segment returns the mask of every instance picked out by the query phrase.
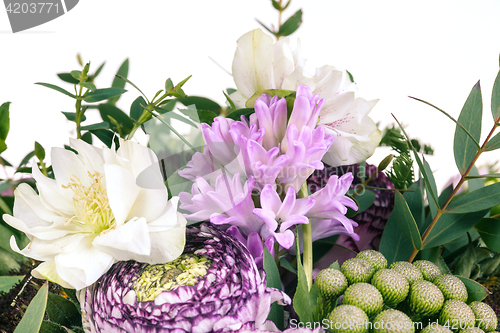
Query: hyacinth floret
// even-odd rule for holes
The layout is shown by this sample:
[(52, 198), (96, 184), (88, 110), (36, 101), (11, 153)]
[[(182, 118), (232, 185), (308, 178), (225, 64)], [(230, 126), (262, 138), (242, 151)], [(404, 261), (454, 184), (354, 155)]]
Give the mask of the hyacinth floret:
[[(85, 325), (89, 326), (91, 332), (210, 332), (231, 332), (244, 327), (254, 331), (264, 326), (272, 303), (276, 301), (283, 303), (290, 303), (289, 297), (279, 290), (266, 287), (265, 278), (261, 276), (249, 252), (240, 242), (233, 240), (231, 236), (209, 224), (187, 228), (185, 250), (183, 256), (173, 264), (175, 268), (166, 269), (161, 265), (150, 265), (133, 261), (124, 261), (116, 263), (96, 284), (80, 292), (80, 297)], [(156, 295), (148, 283), (152, 276), (158, 279), (158, 275), (171, 282), (178, 281), (173, 289), (162, 290)], [(184, 272), (188, 272), (195, 277), (186, 283), (178, 283)], [(147, 292), (147, 300), (141, 301), (142, 297)]]

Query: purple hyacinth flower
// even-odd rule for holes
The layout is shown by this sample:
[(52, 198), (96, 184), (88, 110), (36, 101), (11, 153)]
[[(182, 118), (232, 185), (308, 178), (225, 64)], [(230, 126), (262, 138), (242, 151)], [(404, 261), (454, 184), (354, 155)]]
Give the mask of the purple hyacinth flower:
[(290, 228), (298, 224), (306, 224), (310, 222), (305, 215), (315, 203), (315, 199), (311, 197), (296, 199), (295, 189), (291, 188), (287, 190), (285, 198), (281, 200), (275, 188), (271, 184), (266, 184), (260, 195), (260, 200), (262, 208), (254, 208), (253, 213), (264, 221), (265, 225), (263, 225), (260, 231), (260, 235), (266, 240), (271, 237), (275, 239), (283, 248), (288, 249), (294, 244), (294, 235)]
[(91, 287), (82, 290), (79, 295), (82, 307), (84, 325), (93, 333), (140, 332), (162, 333), (171, 332), (233, 332), (243, 328), (255, 331), (265, 327), (271, 304), (276, 301), (286, 305), (291, 302), (290, 298), (280, 290), (266, 287), (265, 279), (258, 270), (248, 250), (228, 234), (209, 225), (203, 225), (198, 228), (192, 227), (187, 229), (185, 250), (182, 256), (174, 262), (166, 264), (150, 265), (133, 261), (122, 261), (117, 263)]
[(235, 226), (231, 226), (225, 231), (229, 234), (241, 242), (247, 248), (254, 259), (258, 269), (263, 269), (264, 246), (266, 246), (270, 253), (274, 256), (274, 239), (272, 238), (267, 239), (264, 243), (261, 237), (257, 232), (253, 232), (249, 234), (246, 238), (242, 235), (239, 229)]
[(268, 150), (274, 147), (278, 147), (285, 135), (287, 124), (287, 104), (285, 98), (280, 98), (276, 95), (272, 97), (268, 94), (264, 94), (256, 100), (254, 108), (255, 108), (255, 114), (258, 120), (259, 127), (264, 129), (265, 133), (263, 139), (262, 146)]
[(319, 95), (313, 95), (309, 86), (304, 85), (300, 85), (297, 87), (296, 98), (294, 103), (294, 107), (289, 120), (289, 124), (295, 124), (299, 131), (305, 126), (313, 129), (316, 127), (321, 109), (324, 103), (324, 99), (319, 100)]

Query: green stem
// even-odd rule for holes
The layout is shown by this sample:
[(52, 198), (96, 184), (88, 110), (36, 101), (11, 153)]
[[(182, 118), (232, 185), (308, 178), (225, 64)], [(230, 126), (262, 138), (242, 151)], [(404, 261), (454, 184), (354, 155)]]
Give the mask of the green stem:
[[(480, 155), (486, 150), (486, 146), (488, 142), (494, 133), (496, 129), (499, 125), (495, 124), (494, 125), (484, 142), (480, 149), (476, 154), (471, 163), (467, 169), (461, 177), (459, 182), (441, 208), (438, 208), (438, 212), (429, 226), (422, 237), (422, 241), (424, 248), (426, 244), (425, 241), (436, 224), (441, 216), (445, 213), (446, 208), (452, 200), (463, 184), (467, 180), (466, 178), (472, 169)], [(419, 251), (418, 249), (414, 249), (408, 261), (408, 262), (412, 262), (415, 258)]]
[(77, 139), (81, 139), (81, 131), (80, 129), (81, 119), (83, 115), (83, 113), (81, 109), (82, 98), (82, 94), (83, 88), (84, 87), (80, 86), (80, 90), (77, 96), (77, 99), (75, 107), (76, 109), (76, 119), (75, 119), (77, 135)]
[[(303, 266), (307, 280), (308, 286), (309, 291), (312, 287), (313, 271), (313, 264), (312, 241), (312, 230), (311, 226), (310, 222), (306, 224), (302, 224), (302, 230), (303, 252)], [(299, 197), (303, 198), (308, 196), (308, 191), (307, 182), (304, 182), (301, 187), (299, 193)]]

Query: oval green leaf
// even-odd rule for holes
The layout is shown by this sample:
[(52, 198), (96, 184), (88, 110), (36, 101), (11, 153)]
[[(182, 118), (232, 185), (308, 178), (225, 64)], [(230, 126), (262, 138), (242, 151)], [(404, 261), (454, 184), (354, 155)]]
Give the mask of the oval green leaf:
[(11, 290), (12, 287), (16, 284), (20, 282), (24, 277), (25, 276), (0, 276), (0, 292), (4, 292), (6, 293)]
[(40, 329), (43, 319), (45, 312), (47, 302), (48, 290), (48, 282), (47, 280), (40, 289), (32, 300), (19, 324), (15, 329), (14, 333), (38, 333)]
[(484, 242), (488, 247), (490, 249), (496, 252), (500, 252), (500, 219), (487, 218), (483, 218), (473, 227), (480, 233), (481, 237)]
[(447, 209), (447, 213), (456, 214), (475, 212), (483, 210), (488, 209), (497, 205), (500, 201), (500, 182), (491, 185), (480, 188), (461, 197), (455, 201), (450, 204)]
[(0, 140), (5, 141), (7, 137), (10, 127), (10, 114), (9, 110), (10, 102), (4, 102), (0, 107)]
[[(479, 141), (481, 133), (482, 105), (482, 99), (480, 87), (480, 83), (476, 82), (464, 105), (457, 121), (471, 134), (476, 141)], [(456, 164), (460, 173), (463, 175), (470, 165), (478, 151), (475, 143), (460, 126), (457, 126), (455, 131), (454, 144), (454, 153)]]
[(214, 101), (204, 97), (196, 96), (187, 96), (189, 97), (179, 98), (176, 100), (178, 101), (186, 106), (193, 105), (195, 105), (198, 110), (207, 110), (215, 112), (217, 114), (219, 114), (222, 108), (219, 104)]
[(101, 117), (103, 121), (108, 123), (110, 128), (116, 127), (110, 119), (109, 116), (116, 120), (123, 128), (123, 132), (126, 134), (130, 133), (131, 129), (133, 128), (134, 124), (128, 115), (121, 110), (115, 106), (110, 104), (100, 104), (98, 107)]
[(481, 301), (487, 296), (492, 293), (488, 291), (489, 290), (479, 283), (475, 281), (461, 276), (457, 276), (465, 285), (467, 289), (468, 294), (468, 298), (466, 303), (469, 304), (474, 301)]
[(495, 150), (500, 148), (500, 133), (497, 133), (496, 135), (487, 142), (485, 147), (486, 151), (490, 151)]
[(85, 102), (92, 103), (102, 101), (122, 94), (127, 91), (126, 90), (121, 88), (106, 88), (102, 89), (97, 89), (94, 91), (89, 93), (83, 98)]
[(46, 311), (50, 321), (66, 327), (78, 326), (82, 326), (82, 320), (80, 308), (77, 308), (75, 304), (70, 300), (58, 295), (49, 292)]
[(493, 118), (496, 123), (500, 122), (500, 70), (495, 80), (495, 82), (493, 88), (491, 100), (491, 107)]
[(100, 122), (102, 123), (98, 123), (84, 126), (80, 127), (80, 130), (88, 130), (105, 129), (109, 129), (109, 123), (105, 122)]
[(277, 35), (280, 36), (288, 36), (295, 32), (300, 26), (302, 22), (302, 11), (299, 9), (296, 13), (287, 20), (279, 29)]
[(62, 80), (68, 83), (74, 84), (78, 84), (79, 82), (80, 81), (76, 79), (69, 73), (58, 73), (57, 76)]

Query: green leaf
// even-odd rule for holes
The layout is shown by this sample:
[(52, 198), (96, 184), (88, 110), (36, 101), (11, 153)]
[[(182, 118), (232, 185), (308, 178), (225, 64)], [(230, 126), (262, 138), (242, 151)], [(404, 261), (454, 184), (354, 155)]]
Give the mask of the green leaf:
[(325, 256), (335, 245), (338, 239), (339, 235), (335, 235), (325, 238), (319, 239), (313, 242), (312, 247), (313, 245), (313, 260), (314, 264), (316, 262)]
[(473, 177), (475, 178), (465, 178), (468, 179), (469, 192), (472, 192), (479, 189), (484, 187), (485, 185), (483, 180), (478, 178), (479, 174), (478, 169), (474, 166), (473, 166), (470, 171), (468, 175)]
[(109, 129), (109, 123), (107, 122), (100, 122), (102, 123), (98, 123), (84, 126), (80, 127), (80, 130), (88, 130), (105, 129)]
[(121, 88), (105, 88), (103, 89), (96, 89), (96, 90), (85, 95), (86, 96), (82, 99), (86, 102), (90, 103), (102, 101), (122, 94), (127, 91), (126, 90)]
[(431, 248), (422, 250), (418, 252), (417, 257), (420, 260), (427, 260), (432, 262), (436, 262), (436, 260), (440, 257), (441, 251), (441, 246)]
[(78, 84), (79, 82), (79, 80), (74, 78), (73, 77), (70, 73), (58, 73), (57, 76), (62, 80), (68, 83), (74, 84)]
[[(389, 265), (394, 262), (399, 261), (407, 261), (414, 249), (411, 243), (403, 233), (400, 227), (395, 214), (392, 213), (384, 229), (380, 245), (379, 250), (386, 258)], [(413, 215), (417, 217), (418, 211), (422, 212), (422, 200), (415, 197), (417, 195), (421, 195), (421, 188), (419, 182), (416, 182), (408, 189), (414, 192), (408, 191), (403, 195), (412, 212)]]
[(275, 35), (277, 34), (273, 31), (263, 23), (257, 19), (255, 19), (261, 26), (269, 32), (274, 35)]
[[(500, 173), (491, 174), (477, 175), (470, 175), (470, 172), (469, 175), (463, 178), (468, 179), (486, 178), (500, 178)], [(473, 169), (475, 168), (474, 166)]]
[(197, 110), (199, 118), (199, 120), (201, 123), (205, 123), (209, 125), (213, 124), (214, 118), (218, 115), (212, 111), (204, 110)]
[[(273, 257), (272, 256), (266, 246), (264, 246), (264, 269), (266, 273), (266, 287), (271, 287), (276, 289), (281, 290), (281, 281), (279, 272)], [(283, 306), (273, 303), (268, 318), (269, 320), (273, 321), (280, 330), (284, 330), (284, 311)]]
[[(428, 181), (424, 184), (426, 184), (427, 196), (432, 195), (432, 193), (437, 194), (438, 192), (437, 188), (431, 167), (430, 166), (424, 158), (423, 162), (424, 164), (425, 176), (423, 177), (427, 177)], [(436, 201), (429, 200), (429, 207), (433, 218), (436, 215), (439, 208), (439, 199), (436, 203)]]
[(40, 329), (43, 319), (47, 302), (48, 288), (48, 282), (47, 280), (39, 290), (36, 295), (32, 300), (19, 324), (15, 329), (14, 333), (38, 333)]
[(55, 85), (46, 83), (44, 83), (38, 82), (34, 84), (36, 84), (44, 86), (51, 89), (55, 90), (64, 94), (71, 97), (76, 99), (77, 97), (73, 94), (72, 94), (64, 89)]
[(478, 231), (481, 237), (484, 242), (488, 247), (490, 249), (496, 252), (500, 252), (500, 219), (484, 218), (474, 225), (474, 229)]
[(93, 142), (91, 132), (87, 132), (83, 134), (82, 133), (81, 139), (85, 142), (91, 145), (92, 145)]
[(483, 211), (461, 214), (450, 214), (446, 213), (441, 216), (428, 235), (424, 243), (424, 248), (429, 248), (447, 243), (459, 237), (468, 231), (486, 214), (488, 210), (483, 210)]
[(280, 36), (288, 36), (295, 32), (300, 26), (302, 22), (302, 12), (303, 11), (299, 10), (297, 12), (286, 21), (283, 24), (279, 29), (277, 33)]
[[(476, 141), (479, 141), (481, 133), (482, 105), (482, 99), (480, 87), (479, 81), (473, 88), (463, 107), (457, 122), (463, 125)], [(466, 133), (461, 127), (457, 126), (455, 131), (454, 144), (454, 153), (456, 164), (461, 175), (463, 175), (471, 164), (478, 151), (475, 143)]]
[(496, 123), (500, 122), (500, 70), (495, 80), (495, 82), (493, 88), (491, 100), (491, 107), (493, 118)]
[(76, 70), (74, 70), (70, 72), (70, 74), (76, 81), (77, 79), (79, 83), (82, 75), (82, 71)]
[(262, 96), (262, 94), (266, 93), (272, 96), (276, 95), (280, 98), (289, 96), (295, 94), (295, 92), (290, 90), (278, 89), (269, 89), (265, 90), (260, 90), (255, 93), (247, 100), (245, 104), (246, 108), (253, 108), (256, 100), (260, 97)]
[(498, 133), (486, 143), (485, 149), (486, 151), (490, 151), (495, 150), (500, 148), (500, 133)]
[(275, 9), (279, 11), (283, 9), (281, 7), (280, 5), (276, 0), (272, 0), (272, 4)]
[(222, 109), (222, 107), (217, 103), (216, 102), (204, 97), (194, 96), (187, 96), (189, 97), (179, 98), (175, 99), (186, 106), (193, 105), (195, 105), (198, 110), (204, 110), (213, 111), (214, 113), (219, 114)]
[(80, 86), (81, 86), (90, 90), (90, 91), (94, 91), (98, 89), (96, 87), (93, 83), (89, 82), (82, 82), (81, 84), (80, 82)]
[(227, 115), (227, 119), (228, 118), (239, 121), (242, 115), (248, 118), (249, 116), (255, 112), (256, 111), (252, 108), (242, 108), (244, 109), (239, 109), (234, 111)]
[(35, 149), (34, 147), (35, 156), (41, 161), (43, 161), (45, 158), (45, 151), (42, 145), (35, 141)]
[(98, 75), (99, 75), (103, 68), (105, 64), (105, 62), (103, 62), (98, 68), (94, 74), (88, 76), (88, 81), (93, 82)]
[(400, 228), (404, 235), (411, 241), (414, 248), (420, 250), (422, 249), (422, 242), (420, 233), (417, 225), (405, 200), (403, 196), (399, 191), (395, 191), (395, 198), (394, 209), (391, 215), (395, 215), (395, 217), (398, 222)]
[(65, 328), (58, 324), (53, 322), (44, 320), (42, 323), (39, 333), (67, 333), (70, 332), (65, 329)]
[(165, 91), (167, 91), (168, 92), (172, 87), (173, 89), (174, 85), (171, 79), (169, 78), (168, 78), (165, 83)]
[[(66, 118), (70, 121), (76, 122), (76, 113), (74, 112), (62, 112)], [(83, 116), (82, 114), (81, 119), (82, 122), (86, 120), (86, 118), (84, 114)]]
[(281, 257), (280, 259), (280, 263), (281, 267), (282, 267), (295, 274), (297, 274), (297, 272), (296, 270), (291, 264), (285, 257)]
[(0, 140), (1, 140), (5, 141), (7, 137), (10, 127), (10, 121), (9, 110), (10, 102), (4, 102), (0, 107)]
[(471, 274), (476, 262), (476, 258), (475, 254), (474, 249), (471, 242), (469, 242), (469, 244), (465, 252), (460, 256), (456, 266), (455, 267), (455, 274), (458, 275), (468, 278), (469, 278)]
[(445, 261), (441, 256), (436, 262), (436, 265), (439, 267), (441, 274), (447, 274), (451, 275), (452, 273)]
[[(122, 77), (126, 78), (128, 77), (129, 67), (129, 59), (127, 58), (121, 65), (116, 73), (119, 77), (115, 76), (112, 83), (112, 87), (115, 88), (119, 88), (123, 89), (125, 87), (126, 81), (120, 78)], [(108, 103), (109, 103), (114, 105), (119, 99), (121, 95), (117, 95), (117, 96), (109, 98)]]
[(454, 201), (449, 205), (447, 209), (447, 213), (456, 214), (475, 212), (483, 210), (488, 209), (497, 205), (500, 201), (500, 182), (498, 182), (481, 188), (467, 194)]
[(24, 277), (25, 276), (0, 276), (0, 292), (4, 292), (6, 293), (10, 291), (14, 285), (15, 285), (21, 281)]
[(18, 167), (20, 167), (25, 166), (34, 155), (34, 151), (32, 151), (29, 153), (23, 158)]
[(356, 201), (358, 206), (358, 210), (356, 211), (349, 209), (347, 214), (345, 215), (348, 217), (352, 217), (366, 210), (367, 209), (374, 203), (376, 196), (372, 191), (366, 190), (361, 194), (356, 196), (354, 200)]
[(468, 298), (466, 303), (469, 304), (474, 301), (481, 301), (487, 296), (492, 293), (488, 291), (489, 290), (479, 283), (475, 281), (461, 276), (456, 276), (465, 284), (468, 294)]
[(49, 292), (46, 311), (50, 321), (54, 322), (67, 327), (78, 326), (82, 326), (82, 320), (80, 311), (71, 300), (69, 300), (61, 296)]
[(332, 263), (328, 268), (339, 270), (340, 270), (340, 266), (338, 262), (339, 261), (336, 261)]
[(112, 122), (109, 118), (109, 115), (118, 122), (123, 128), (123, 132), (126, 134), (130, 133), (131, 129), (133, 128), (134, 124), (128, 115), (121, 110), (115, 106), (110, 104), (100, 104), (98, 107), (102, 120), (108, 123), (110, 128), (114, 127)]
[(111, 148), (115, 134), (112, 132), (108, 130), (100, 129), (96, 129), (98, 130), (92, 130), (88, 131), (91, 132), (93, 134), (100, 140), (109, 148)]
[(147, 106), (147, 102), (145, 100), (142, 96), (139, 96), (139, 97), (135, 99), (131, 106), (130, 111), (130, 118), (134, 119), (134, 120), (138, 121), (142, 115), (145, 107)]

